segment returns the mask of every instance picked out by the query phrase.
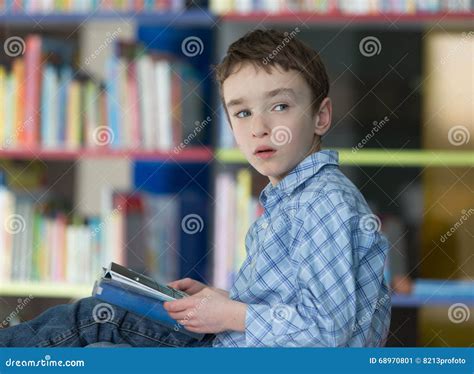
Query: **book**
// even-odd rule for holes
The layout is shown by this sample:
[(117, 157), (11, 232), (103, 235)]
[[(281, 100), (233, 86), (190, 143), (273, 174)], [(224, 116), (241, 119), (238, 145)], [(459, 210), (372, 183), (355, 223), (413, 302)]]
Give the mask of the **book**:
[(163, 306), (164, 302), (178, 299), (189, 296), (186, 293), (163, 284), (158, 283), (154, 279), (112, 262), (108, 268), (104, 268), (102, 277), (97, 280), (92, 291), (92, 295), (102, 301), (118, 306), (131, 312), (152, 320), (156, 321), (173, 330), (181, 332), (199, 340), (203, 338), (205, 334), (194, 333), (185, 329), (175, 320), (170, 316)]

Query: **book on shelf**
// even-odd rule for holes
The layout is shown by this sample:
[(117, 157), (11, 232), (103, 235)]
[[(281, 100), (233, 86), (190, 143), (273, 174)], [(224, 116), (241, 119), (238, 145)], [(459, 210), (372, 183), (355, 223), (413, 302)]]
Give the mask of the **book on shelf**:
[(246, 248), (245, 244), (247, 231), (252, 223), (263, 213), (263, 209), (257, 198), (251, 196), (251, 177), (249, 169), (240, 169), (235, 177), (232, 173), (222, 173), (217, 176), (216, 187), (215, 230), (214, 234), (215, 238), (215, 243), (213, 273), (213, 282), (215, 286), (220, 288), (229, 289), (232, 283), (233, 279), (244, 260), (246, 255)]
[(0, 111), (0, 123), (4, 124), (0, 132), (0, 149), (43, 149), (52, 150), (105, 149), (150, 150), (170, 151), (186, 139), (186, 145), (200, 144), (204, 137), (196, 131), (197, 123), (203, 120), (202, 90), (197, 72), (191, 65), (172, 56), (148, 50), (136, 42), (115, 41), (114, 52), (107, 62), (106, 77), (104, 82), (85, 74), (75, 67), (73, 44), (63, 40), (50, 38), (38, 35), (28, 35), (25, 40), (26, 50), (23, 56), (0, 62), (0, 96), (6, 104)]
[[(159, 280), (178, 279), (181, 266), (178, 259), (180, 227), (177, 223), (179, 218), (179, 199), (174, 195), (157, 195), (143, 192), (134, 194), (105, 189), (102, 193), (102, 214), (98, 217), (79, 217), (71, 213), (66, 204), (54, 203), (55, 197), (51, 196), (39, 203), (30, 195), (20, 194), (8, 188), (4, 185), (0, 185), (0, 271), (0, 282), (49, 282), (85, 284), (93, 280), (100, 265), (112, 261), (116, 261), (125, 264), (129, 263), (139, 271), (145, 272)], [(161, 220), (164, 215), (167, 219)]]
[(266, 12), (272, 14), (302, 12), (312, 12), (322, 14), (338, 13), (347, 14), (378, 14), (385, 13), (408, 14), (415, 14), (418, 12), (468, 12), (472, 10), (472, 5), (470, 0), (389, 0), (325, 0), (303, 1), (281, 0), (283, 1), (265, 0), (258, 0), (254, 1), (250, 0), (237, 1), (229, 0), (210, 0), (210, 11), (216, 14), (236, 13), (241, 14), (247, 14), (253, 12)]
[(77, 1), (59, 0), (55, 1), (47, 0), (0, 0), (0, 12), (7, 12), (13, 14), (41, 14), (60, 13), (62, 14), (95, 12), (100, 13), (123, 12), (131, 12), (135, 13), (146, 12), (162, 12), (167, 11), (176, 12), (186, 9), (186, 0), (172, 0), (168, 1), (156, 0), (121, 1), (105, 0), (85, 0)]
[[(179, 299), (189, 295), (181, 291), (160, 283), (152, 278), (130, 269), (128, 269), (116, 263), (111, 263), (109, 267), (103, 269), (103, 274), (96, 282), (93, 289), (92, 295), (103, 301), (156, 321), (174, 330), (186, 334), (199, 340), (203, 338), (205, 334), (194, 333), (185, 329), (175, 320), (170, 316), (163, 306), (163, 302)], [(98, 309), (94, 318), (102, 318)], [(109, 316), (106, 312), (105, 319)]]

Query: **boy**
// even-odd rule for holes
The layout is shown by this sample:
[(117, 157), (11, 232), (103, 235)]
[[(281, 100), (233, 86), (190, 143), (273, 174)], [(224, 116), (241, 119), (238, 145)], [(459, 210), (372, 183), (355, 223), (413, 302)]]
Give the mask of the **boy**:
[(105, 321), (97, 321), (94, 311), (101, 304), (91, 297), (73, 304), (52, 308), (33, 320), (0, 332), (0, 346), (84, 346), (102, 341), (140, 346), (190, 346), (247, 347), (282, 346), (290, 347), (313, 346), (384, 346), (390, 322), (390, 298), (383, 276), (384, 264), (388, 249), (387, 241), (371, 223), (374, 218), (360, 192), (339, 170), (337, 152), (321, 150), (321, 138), (330, 128), (332, 111), (327, 74), (319, 56), (304, 44), (280, 32), (255, 30), (233, 43), (216, 71), (222, 100), (237, 144), (251, 165), (259, 172), (268, 177), (270, 182), (259, 197), (265, 212), (251, 227), (246, 238), (247, 256), (229, 293), (187, 278), (169, 284), (190, 294), (187, 298), (165, 303), (165, 307), (173, 318), (188, 330), (207, 334), (200, 341), (115, 307), (111, 317)]

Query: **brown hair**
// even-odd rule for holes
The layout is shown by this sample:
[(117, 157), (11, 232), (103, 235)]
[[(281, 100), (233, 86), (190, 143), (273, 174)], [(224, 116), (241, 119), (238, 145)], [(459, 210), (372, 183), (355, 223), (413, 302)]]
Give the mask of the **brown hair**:
[(219, 65), (214, 67), (215, 74), (219, 87), (219, 92), (225, 108), (224, 100), (222, 90), (222, 86), (224, 82), (234, 71), (237, 66), (247, 62), (264, 69), (269, 73), (274, 65), (278, 65), (286, 71), (292, 69), (300, 72), (303, 77), (310, 87), (313, 95), (313, 114), (317, 111), (323, 99), (326, 98), (329, 92), (329, 80), (324, 65), (316, 51), (311, 48), (299, 40), (294, 37), (300, 29), (296, 28), (291, 32), (281, 32), (273, 29), (267, 30), (258, 29), (248, 33), (230, 45), (225, 56)]

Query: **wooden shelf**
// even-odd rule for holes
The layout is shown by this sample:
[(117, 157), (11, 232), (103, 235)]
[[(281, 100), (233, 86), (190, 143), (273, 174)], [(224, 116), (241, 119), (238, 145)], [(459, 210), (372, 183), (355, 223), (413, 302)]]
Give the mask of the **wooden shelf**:
[(90, 296), (92, 292), (93, 284), (87, 285), (68, 284), (60, 283), (48, 283), (26, 282), (17, 282), (13, 283), (0, 283), (0, 296), (9, 296), (13, 297), (20, 296), (27, 296), (49, 298), (78, 298)]
[(82, 158), (94, 158), (98, 157), (111, 158), (117, 158), (126, 157), (139, 160), (170, 161), (185, 162), (195, 162), (199, 163), (212, 161), (213, 153), (211, 149), (207, 147), (190, 147), (183, 150), (178, 153), (162, 151), (134, 151), (94, 149), (73, 151), (63, 150), (32, 150), (0, 150), (0, 159), (30, 159), (53, 160), (76, 160)]
[[(341, 165), (348, 166), (373, 166), (396, 167), (470, 167), (474, 166), (474, 152), (470, 151), (420, 150), (365, 149), (354, 152), (350, 149), (336, 149), (339, 153), (340, 161)], [(216, 152), (217, 160), (224, 163), (234, 164), (245, 163), (247, 162), (242, 153), (237, 149), (221, 149)]]

